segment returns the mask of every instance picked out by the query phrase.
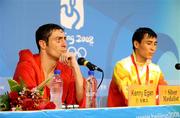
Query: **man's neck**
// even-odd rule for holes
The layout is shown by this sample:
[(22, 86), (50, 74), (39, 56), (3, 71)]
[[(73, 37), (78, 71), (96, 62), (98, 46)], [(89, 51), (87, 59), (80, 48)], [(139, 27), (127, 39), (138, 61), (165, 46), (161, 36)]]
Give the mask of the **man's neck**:
[(52, 57), (49, 57), (45, 54), (40, 53), (41, 64), (42, 70), (43, 68), (44, 73), (48, 75), (48, 74), (53, 72), (56, 66), (57, 62), (56, 60), (51, 58)]
[(141, 64), (145, 64), (147, 60), (147, 59), (141, 56), (136, 52), (135, 53), (135, 59), (137, 63)]

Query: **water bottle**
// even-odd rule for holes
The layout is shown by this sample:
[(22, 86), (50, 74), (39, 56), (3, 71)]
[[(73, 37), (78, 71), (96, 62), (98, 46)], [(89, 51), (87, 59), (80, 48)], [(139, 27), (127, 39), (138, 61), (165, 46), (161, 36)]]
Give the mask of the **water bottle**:
[(86, 108), (96, 108), (96, 103), (97, 105), (96, 100), (97, 86), (97, 81), (95, 77), (94, 76), (94, 71), (88, 71), (88, 77), (86, 81)]
[(58, 109), (62, 108), (62, 101), (63, 87), (63, 81), (60, 76), (61, 72), (60, 70), (55, 70), (54, 73), (53, 77), (50, 84), (50, 101), (54, 102), (55, 106), (56, 104), (56, 109)]

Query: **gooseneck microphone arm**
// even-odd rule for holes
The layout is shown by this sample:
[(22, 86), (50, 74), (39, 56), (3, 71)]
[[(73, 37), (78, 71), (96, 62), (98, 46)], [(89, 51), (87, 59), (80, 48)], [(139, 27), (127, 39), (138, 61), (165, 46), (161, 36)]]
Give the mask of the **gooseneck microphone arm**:
[(100, 82), (97, 88), (98, 90), (101, 85), (103, 81), (104, 75), (104, 71), (102, 69), (101, 73), (102, 71), (102, 77)]

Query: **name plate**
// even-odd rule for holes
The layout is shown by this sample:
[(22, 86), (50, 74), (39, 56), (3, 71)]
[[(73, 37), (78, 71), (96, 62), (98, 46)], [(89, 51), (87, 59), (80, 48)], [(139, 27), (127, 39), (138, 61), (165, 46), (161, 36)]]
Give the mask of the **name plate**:
[(128, 102), (128, 106), (143, 106), (156, 105), (156, 87), (152, 85), (153, 86), (145, 85), (133, 85), (129, 87), (128, 92), (129, 90)]
[(159, 103), (160, 105), (171, 104), (180, 104), (180, 86), (159, 86)]

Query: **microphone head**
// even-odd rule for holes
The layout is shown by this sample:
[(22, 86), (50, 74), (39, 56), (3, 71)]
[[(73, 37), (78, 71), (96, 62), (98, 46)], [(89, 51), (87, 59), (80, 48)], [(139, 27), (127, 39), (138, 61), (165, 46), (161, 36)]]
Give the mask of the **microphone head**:
[(84, 65), (85, 60), (86, 62), (85, 58), (81, 57), (79, 59), (78, 57), (78, 61), (77, 59), (79, 65)]
[(88, 67), (89, 69), (94, 71), (95, 70), (102, 72), (104, 71), (95, 65), (87, 61), (85, 58), (81, 57), (80, 58), (79, 57), (77, 61), (79, 65), (82, 65)]
[(180, 70), (180, 63), (177, 63), (175, 66), (176, 69), (179, 70)]

